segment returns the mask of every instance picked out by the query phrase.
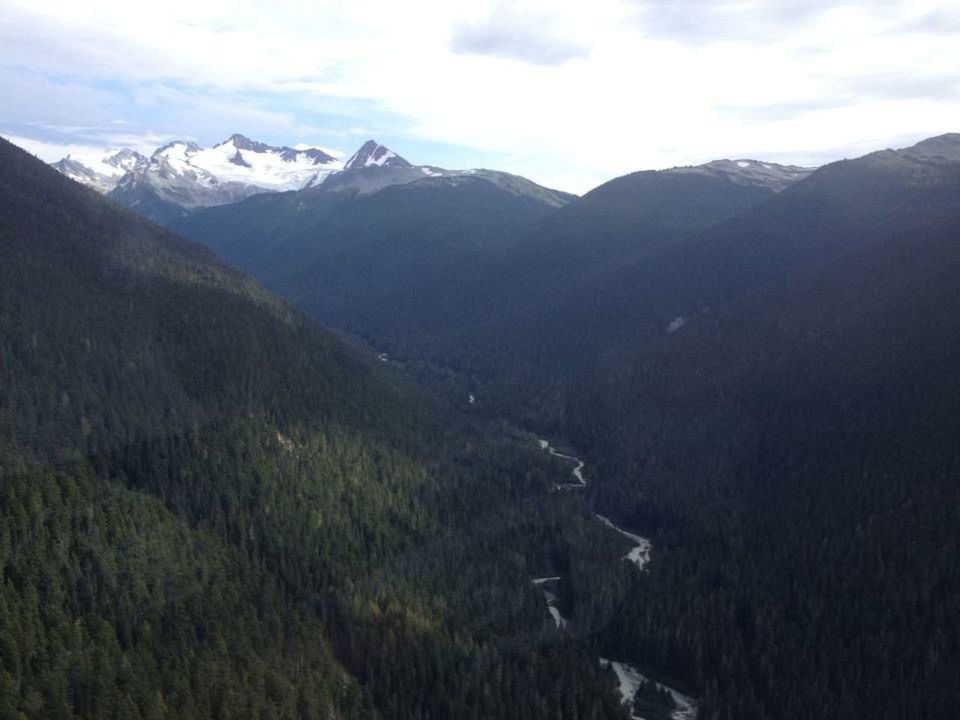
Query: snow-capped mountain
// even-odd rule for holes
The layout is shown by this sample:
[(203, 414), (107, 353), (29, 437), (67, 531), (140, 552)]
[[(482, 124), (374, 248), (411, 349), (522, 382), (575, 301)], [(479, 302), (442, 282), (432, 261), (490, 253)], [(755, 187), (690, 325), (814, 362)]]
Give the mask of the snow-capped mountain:
[(320, 183), (331, 173), (342, 169), (344, 164), (319, 148), (272, 146), (236, 134), (208, 150), (190, 141), (173, 141), (159, 148), (148, 158), (130, 149), (106, 151), (100, 154), (70, 155), (52, 166), (72, 178), (111, 196), (123, 204), (161, 221), (182, 215), (186, 210), (237, 202), (257, 193), (296, 190)]
[(342, 163), (323, 151), (315, 148), (298, 150), (290, 147), (276, 147), (253, 141), (238, 133), (212, 148), (205, 149), (192, 142), (176, 141), (166, 144), (154, 152), (146, 166), (123, 176), (110, 193), (116, 200), (156, 219), (175, 217), (192, 208), (213, 206), (236, 202), (258, 193), (298, 190), (322, 181), (327, 175), (342, 168)]
[(178, 141), (167, 144), (154, 152), (145, 174), (155, 176), (168, 185), (177, 178), (187, 178), (209, 188), (231, 183), (250, 187), (252, 192), (297, 190), (316, 183), (332, 172), (342, 168), (342, 164), (326, 153), (318, 149), (297, 150), (286, 146), (276, 147), (253, 141), (241, 134), (234, 134), (225, 141), (205, 150), (194, 143)]
[(765, 162), (749, 159), (740, 159), (734, 160), (724, 159), (710, 162), (702, 165), (673, 168), (664, 172), (706, 174), (724, 178), (741, 185), (754, 185), (767, 187), (778, 192), (811, 174), (817, 168), (811, 168)]
[(368, 140), (361, 147), (345, 164), (344, 169), (347, 170), (364, 167), (411, 167), (410, 163), (387, 148), (372, 140)]
[[(98, 154), (70, 155), (52, 165), (62, 173), (165, 225), (194, 209), (235, 203), (257, 194), (289, 191), (374, 193), (388, 187), (421, 182), (466, 183), (484, 179), (516, 195), (527, 196), (558, 206), (565, 204), (572, 196), (542, 187), (523, 178), (492, 170), (452, 170), (426, 165), (414, 165), (385, 146), (369, 139), (344, 163), (316, 146), (271, 146), (236, 133), (224, 141), (208, 149), (189, 141), (173, 141), (155, 150), (149, 159), (131, 149), (111, 150)], [(695, 173), (721, 177), (742, 185), (758, 185), (778, 191), (808, 176), (813, 169), (744, 159), (714, 161), (699, 166), (672, 168), (663, 173)], [(954, 141), (930, 150), (940, 154), (955, 151)]]
[(85, 153), (69, 154), (52, 166), (68, 177), (104, 193), (109, 193), (126, 173), (142, 171), (149, 163), (148, 158), (129, 148), (107, 150), (99, 153)]
[(388, 148), (372, 140), (367, 141), (344, 163), (321, 149), (309, 146), (271, 146), (235, 133), (225, 141), (206, 149), (191, 141), (173, 141), (159, 148), (148, 158), (132, 150), (112, 150), (99, 154), (71, 155), (52, 165), (69, 177), (109, 195), (119, 202), (161, 222), (167, 222), (194, 208), (234, 203), (256, 194), (320, 187), (330, 191), (352, 190), (361, 193), (373, 192), (391, 185), (403, 184), (425, 178), (459, 173), (436, 168), (415, 166)]
[(369, 194), (390, 186), (402, 185), (432, 177), (443, 177), (461, 175), (472, 171), (458, 171), (429, 166), (415, 166), (388, 148), (372, 140), (368, 140), (347, 160), (341, 172), (329, 175), (318, 187), (317, 191), (340, 191), (351, 190), (361, 194)]
[(387, 187), (427, 180), (460, 183), (481, 179), (491, 182), (516, 195), (527, 195), (558, 206), (570, 200), (566, 194), (545, 189), (525, 179), (491, 170), (452, 170), (431, 166), (414, 165), (387, 147), (369, 139), (344, 163), (319, 148), (307, 146), (271, 146), (235, 133), (225, 141), (206, 149), (190, 141), (173, 141), (159, 148), (148, 158), (132, 150), (108, 151), (98, 155), (70, 156), (54, 164), (57, 169), (74, 179), (109, 195), (115, 200), (165, 225), (194, 209), (235, 203), (256, 194), (289, 191), (374, 193)]

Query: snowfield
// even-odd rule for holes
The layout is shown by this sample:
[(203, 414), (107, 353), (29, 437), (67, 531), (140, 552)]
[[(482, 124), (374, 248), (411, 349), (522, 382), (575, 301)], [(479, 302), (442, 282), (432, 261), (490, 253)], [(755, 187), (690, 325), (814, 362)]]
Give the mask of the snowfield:
[(343, 163), (331, 158), (320, 163), (309, 150), (295, 150), (265, 146), (254, 149), (245, 148), (242, 140), (233, 138), (210, 149), (203, 149), (195, 144), (179, 141), (165, 146), (153, 154), (152, 162), (165, 165), (174, 175), (185, 176), (194, 175), (198, 182), (211, 186), (225, 182), (233, 182), (255, 186), (264, 190), (277, 192), (301, 189), (310, 185), (315, 185), (331, 173), (343, 169)]

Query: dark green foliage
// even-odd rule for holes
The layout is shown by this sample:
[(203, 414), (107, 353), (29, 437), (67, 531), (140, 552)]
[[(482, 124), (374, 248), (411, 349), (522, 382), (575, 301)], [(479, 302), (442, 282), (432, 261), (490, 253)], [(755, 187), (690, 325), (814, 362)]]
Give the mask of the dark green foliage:
[(669, 692), (650, 680), (640, 684), (634, 699), (633, 713), (647, 720), (670, 720), (676, 704)]
[(54, 471), (32, 467), (21, 474), (4, 473), (0, 492), (0, 560), (5, 571), (0, 593), (0, 685), (3, 689), (0, 717), (101, 717), (289, 717), (302, 713), (318, 717), (334, 711), (341, 717), (368, 717), (373, 710), (355, 681), (333, 660), (318, 621), (288, 612), (272, 577), (207, 533), (191, 530), (151, 499), (92, 478), (82, 466), (72, 465)]
[[(474, 362), (492, 381), (483, 391), (488, 403), (505, 409), (511, 416), (561, 421), (567, 398), (576, 385), (590, 386), (606, 377), (617, 380), (646, 346), (662, 340), (677, 317), (692, 324), (740, 300), (783, 282), (792, 273), (821, 266), (887, 235), (923, 224), (948, 221), (960, 215), (954, 198), (960, 190), (960, 164), (913, 158), (890, 151), (827, 166), (800, 182), (725, 221), (681, 235), (663, 234), (667, 240), (647, 242), (642, 258), (571, 287), (548, 306), (504, 317), (477, 343), (464, 342), (450, 352), (472, 352), (478, 357)], [(585, 246), (593, 239), (589, 232), (580, 232)], [(495, 372), (506, 365), (508, 372)]]
[[(0, 141), (0, 641), (0, 718), (205, 717), (444, 717), (472, 703), (487, 717), (513, 718), (519, 706), (532, 718), (623, 718), (608, 680), (580, 645), (542, 637), (548, 617), (531, 582), (528, 561), (545, 531), (502, 510), (547, 499), (552, 464), (544, 454), (472, 429), (395, 380), (375, 361), (354, 352), (212, 256), (70, 182), (7, 143)], [(501, 564), (503, 546), (514, 548), (513, 563)]]
[[(0, 286), (1, 560), (0, 622), (14, 631), (0, 645), (0, 717), (102, 717), (108, 714), (204, 716), (301, 716), (625, 718), (596, 654), (632, 662), (653, 678), (698, 697), (704, 720), (788, 720), (813, 717), (941, 720), (960, 716), (960, 486), (960, 306), (960, 166), (947, 161), (891, 151), (829, 166), (774, 197), (695, 177), (664, 185), (656, 174), (628, 175), (555, 214), (472, 187), (469, 204), (450, 187), (399, 188), (367, 197), (330, 193), (266, 197), (196, 215), (196, 235), (339, 326), (409, 355), (408, 366), (458, 396), (478, 386), (478, 409), (561, 431), (587, 453), (588, 492), (550, 493), (548, 487), (567, 466), (445, 414), (206, 254), (43, 174), (4, 145)], [(591, 507), (654, 539), (653, 561), (645, 574), (620, 559), (627, 543), (592, 518)], [(530, 577), (551, 575), (570, 628), (558, 634)], [(633, 710), (648, 718), (669, 716), (671, 702), (652, 684), (640, 689)], [(77, 654), (92, 653), (110, 671), (62, 670)], [(441, 375), (423, 358), (458, 370)]]
[(435, 334), (474, 320), (499, 302), (490, 292), (490, 280), (512, 256), (520, 232), (555, 209), (543, 199), (513, 192), (479, 176), (428, 180), (384, 189), (369, 196), (350, 191), (307, 190), (303, 192), (256, 196), (241, 203), (198, 211), (172, 225), (176, 230), (210, 247), (328, 325), (373, 340), (382, 349), (406, 351), (432, 343)]
[[(578, 427), (596, 452), (607, 480), (597, 491), (595, 502), (653, 534), (660, 550), (644, 600), (610, 632), (623, 650), (631, 647), (705, 689), (705, 716), (797, 718), (828, 711), (832, 717), (954, 717), (960, 706), (954, 678), (960, 673), (960, 563), (957, 558), (960, 461), (960, 389), (955, 368), (960, 356), (957, 297), (960, 290), (960, 225), (937, 225), (894, 236), (825, 268), (798, 276), (784, 288), (739, 304), (649, 351), (613, 393), (596, 394), (582, 406)], [(664, 642), (680, 637), (681, 653)]]
[[(646, 672), (702, 698), (701, 718), (952, 718), (960, 714), (955, 678), (960, 676), (960, 568), (957, 563), (960, 456), (957, 316), (960, 167), (955, 163), (890, 151), (831, 165), (774, 197), (716, 196), (710, 213), (692, 213), (693, 187), (671, 188), (657, 196), (649, 186), (610, 185), (546, 219), (540, 246), (528, 234), (510, 250), (511, 270), (486, 281), (503, 289), (476, 324), (441, 329), (418, 351), (467, 373), (466, 386), (480, 388), (481, 408), (562, 431), (589, 452), (595, 507), (655, 540), (654, 563), (644, 576), (566, 551), (563, 541), (550, 543), (548, 568), (562, 575), (562, 605), (605, 654), (638, 663)], [(557, 531), (585, 540), (569, 517)], [(351, 328), (376, 339), (379, 329)], [(676, 317), (686, 323), (668, 332)]]

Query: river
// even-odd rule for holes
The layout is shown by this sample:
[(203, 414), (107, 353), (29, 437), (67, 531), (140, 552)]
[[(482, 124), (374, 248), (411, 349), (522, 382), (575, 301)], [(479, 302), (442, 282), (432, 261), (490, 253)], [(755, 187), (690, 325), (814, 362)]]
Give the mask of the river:
[[(673, 720), (695, 720), (697, 712), (696, 700), (666, 685), (649, 679), (633, 666), (626, 663), (599, 657), (600, 664), (613, 670), (617, 677), (619, 690), (622, 700), (631, 710), (631, 719), (636, 720), (645, 720), (632, 712), (634, 699), (639, 688), (646, 682), (652, 682), (660, 689), (667, 691), (673, 699), (674, 707), (671, 716)], [(623, 558), (636, 565), (640, 571), (647, 571), (653, 547), (650, 540), (620, 528), (607, 517), (594, 513), (595, 517), (606, 526), (630, 540), (635, 544)], [(569, 623), (557, 607), (558, 596), (555, 590), (561, 576), (553, 576), (532, 579), (544, 595), (548, 610), (558, 630), (565, 631)], [(554, 490), (584, 489), (589, 485), (583, 474), (585, 463), (578, 457), (561, 453), (546, 440), (539, 439), (540, 448), (557, 457), (574, 463), (571, 473), (575, 481), (554, 484)]]

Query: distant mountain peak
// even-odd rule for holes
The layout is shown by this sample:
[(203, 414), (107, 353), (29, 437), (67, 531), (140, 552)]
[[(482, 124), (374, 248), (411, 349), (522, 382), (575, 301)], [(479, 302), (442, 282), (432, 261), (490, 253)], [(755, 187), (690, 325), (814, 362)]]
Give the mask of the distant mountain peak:
[(199, 152), (203, 149), (194, 141), (177, 140), (173, 140), (161, 146), (154, 151), (152, 157), (160, 157), (167, 154), (172, 150), (178, 147), (182, 146), (185, 152), (196, 153), (194, 152)]
[(285, 160), (289, 160), (295, 158), (298, 154), (311, 159), (316, 164), (327, 164), (336, 162), (336, 158), (329, 154), (318, 148), (297, 149), (289, 148), (284, 148), (282, 155)]
[[(316, 165), (334, 163), (336, 159), (318, 148), (297, 149), (286, 146), (274, 146), (254, 140), (240, 133), (234, 133), (227, 139), (215, 145), (213, 149), (229, 146), (233, 148), (239, 153), (243, 151), (261, 154), (272, 153), (279, 155), (284, 162), (295, 162), (299, 159), (306, 157)], [(243, 165), (235, 156), (229, 161), (236, 165)], [(239, 160), (246, 162), (241, 154)], [(245, 167), (251, 167), (248, 163)]]
[(131, 148), (122, 148), (108, 151), (109, 156), (107, 160), (113, 162), (125, 159), (136, 158), (143, 158), (144, 156), (137, 151)]
[(103, 151), (79, 157), (70, 156), (52, 165), (60, 172), (103, 193), (110, 193), (114, 199), (164, 223), (179, 217), (189, 209), (235, 203), (256, 194), (311, 189), (318, 192), (346, 190), (360, 194), (371, 194), (388, 187), (420, 183), (490, 183), (515, 195), (527, 196), (549, 205), (560, 206), (569, 201), (569, 196), (539, 186), (522, 178), (486, 170), (449, 170), (432, 166), (415, 166), (375, 140), (368, 140), (344, 163), (314, 144), (268, 145), (238, 132), (212, 147), (205, 148), (190, 140), (177, 139), (157, 148), (148, 159), (130, 149)]
[(232, 145), (237, 151), (244, 150), (260, 153), (271, 151), (279, 152), (286, 148), (277, 148), (258, 141), (255, 141), (240, 133), (233, 133), (230, 137), (214, 146), (215, 148), (227, 145)]
[(126, 173), (142, 170), (150, 162), (147, 158), (135, 150), (128, 148), (113, 149), (89, 153), (72, 153), (51, 165), (67, 177), (96, 189), (100, 192), (109, 192)]
[(373, 140), (368, 140), (361, 147), (347, 162), (344, 167), (345, 171), (356, 168), (376, 166), (381, 167), (409, 167), (410, 163), (386, 147)]
[(743, 185), (752, 185), (768, 187), (776, 191), (782, 190), (813, 172), (814, 168), (786, 165), (752, 159), (743, 158), (734, 160), (728, 159), (715, 160), (701, 165), (673, 168), (664, 172), (675, 173), (684, 173), (710, 175), (724, 178), (732, 182)]

